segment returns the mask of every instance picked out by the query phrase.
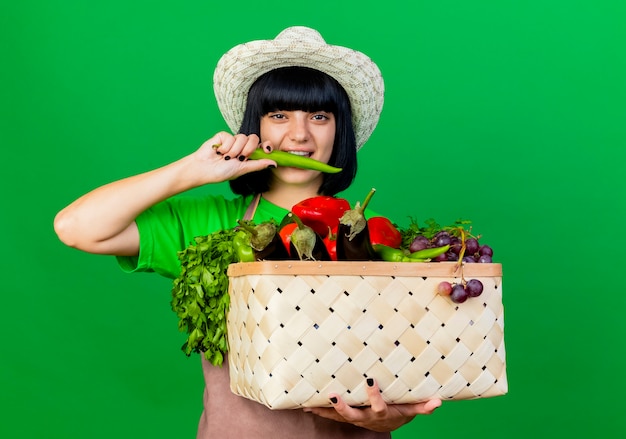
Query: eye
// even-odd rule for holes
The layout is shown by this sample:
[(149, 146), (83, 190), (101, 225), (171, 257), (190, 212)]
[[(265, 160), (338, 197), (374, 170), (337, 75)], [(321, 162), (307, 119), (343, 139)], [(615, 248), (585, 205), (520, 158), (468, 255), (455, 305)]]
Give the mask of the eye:
[(319, 113), (315, 113), (312, 115), (312, 119), (320, 121), (323, 120), (329, 120), (330, 118), (330, 117), (329, 113), (323, 112), (317, 112)]
[(286, 116), (282, 113), (275, 112), (273, 113), (268, 113), (267, 116), (269, 118), (279, 120), (284, 119)]

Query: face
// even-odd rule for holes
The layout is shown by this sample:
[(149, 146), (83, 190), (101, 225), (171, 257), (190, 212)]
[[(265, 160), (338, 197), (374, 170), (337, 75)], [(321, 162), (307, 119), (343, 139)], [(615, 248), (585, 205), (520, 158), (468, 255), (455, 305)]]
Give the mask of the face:
[[(325, 163), (329, 161), (332, 153), (336, 128), (334, 114), (322, 111), (316, 112), (297, 111), (281, 111), (271, 112), (262, 117), (260, 127), (260, 137), (263, 142), (269, 142), (274, 149), (306, 156)], [(321, 185), (323, 176), (320, 172), (290, 168), (279, 167), (273, 170), (274, 179), (286, 184), (302, 184)]]

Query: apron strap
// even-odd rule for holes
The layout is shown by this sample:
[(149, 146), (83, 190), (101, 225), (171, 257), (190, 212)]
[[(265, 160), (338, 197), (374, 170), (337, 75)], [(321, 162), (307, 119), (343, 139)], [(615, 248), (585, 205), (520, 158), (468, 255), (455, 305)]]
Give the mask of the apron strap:
[(261, 195), (260, 193), (257, 193), (252, 200), (249, 205), (244, 215), (244, 220), (252, 220), (254, 216), (255, 212), (260, 201)]

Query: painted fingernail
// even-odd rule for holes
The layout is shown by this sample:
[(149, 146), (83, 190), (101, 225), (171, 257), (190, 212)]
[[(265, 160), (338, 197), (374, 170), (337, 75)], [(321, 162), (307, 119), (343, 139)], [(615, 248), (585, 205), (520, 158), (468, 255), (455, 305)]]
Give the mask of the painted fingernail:
[(217, 150), (215, 151), (217, 155), (221, 155), (223, 154), (219, 151)]
[(242, 162), (247, 158), (243, 155), (239, 155), (241, 156), (238, 156), (238, 160)]
[(373, 387), (374, 383), (374, 379), (370, 378), (367, 378), (366, 382), (369, 387)]
[(276, 165), (271, 164), (267, 166), (269, 167), (267, 168), (276, 168)]
[(226, 160), (230, 160), (231, 157), (227, 155), (225, 155), (224, 158)]
[(269, 152), (271, 152), (272, 149), (270, 145), (266, 145), (265, 149)]
[(338, 401), (339, 400), (335, 397), (331, 397), (330, 399), (331, 403), (336, 404)]

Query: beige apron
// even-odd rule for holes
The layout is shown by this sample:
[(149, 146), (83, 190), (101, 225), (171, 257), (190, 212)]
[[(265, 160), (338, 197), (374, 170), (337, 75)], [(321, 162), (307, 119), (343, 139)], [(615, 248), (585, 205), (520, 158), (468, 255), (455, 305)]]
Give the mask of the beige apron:
[[(228, 360), (226, 356), (222, 367), (213, 366), (201, 355), (205, 387), (203, 399), (204, 408), (198, 427), (197, 439), (231, 438), (236, 439), (321, 439), (325, 438), (340, 439), (387, 439), (391, 437), (389, 433), (378, 433), (349, 424), (332, 421), (304, 411), (300, 409), (286, 410), (272, 410), (261, 404), (233, 394), (230, 389), (228, 366)], [(249, 220), (253, 218), (261, 196), (257, 194), (250, 204), (243, 219)]]

